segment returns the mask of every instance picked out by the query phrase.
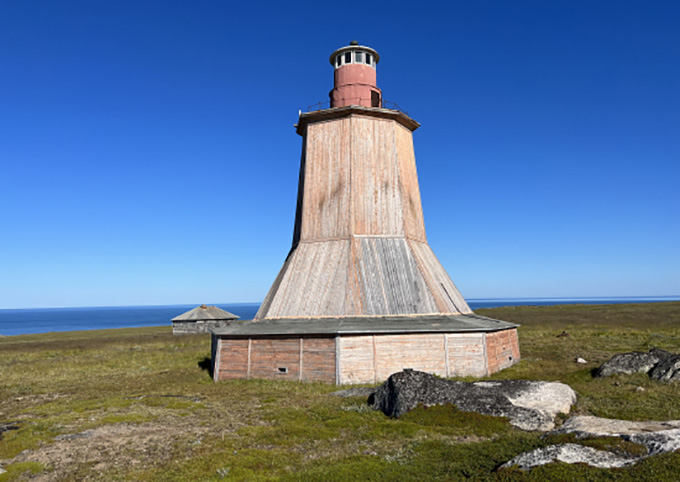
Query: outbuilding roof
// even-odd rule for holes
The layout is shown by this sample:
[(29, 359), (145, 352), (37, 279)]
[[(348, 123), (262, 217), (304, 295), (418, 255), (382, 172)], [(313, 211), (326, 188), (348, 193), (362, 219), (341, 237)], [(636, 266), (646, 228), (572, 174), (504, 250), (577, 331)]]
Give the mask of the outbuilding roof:
[(172, 319), (173, 322), (178, 321), (192, 321), (215, 320), (234, 320), (239, 318), (239, 317), (227, 311), (221, 309), (215, 306), (207, 306), (203, 304)]
[(238, 336), (297, 335), (334, 334), (343, 335), (405, 333), (476, 332), (491, 332), (513, 328), (519, 325), (473, 314), (461, 315), (430, 314), (425, 315), (365, 316), (359, 317), (289, 318), (267, 319), (260, 321), (248, 321), (217, 328), (211, 330), (215, 335)]

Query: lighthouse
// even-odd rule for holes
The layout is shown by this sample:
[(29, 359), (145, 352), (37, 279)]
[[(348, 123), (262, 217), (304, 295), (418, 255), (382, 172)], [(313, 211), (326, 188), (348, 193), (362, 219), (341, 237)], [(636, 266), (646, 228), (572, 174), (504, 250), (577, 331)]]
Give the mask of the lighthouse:
[(516, 363), (520, 359), (516, 325), (475, 315), (429, 246), (426, 236), (413, 145), (413, 132), (421, 125), (401, 110), (385, 108), (376, 75), (380, 56), (375, 49), (353, 42), (334, 51), (329, 58), (335, 74), (329, 108), (299, 114), (296, 130), (303, 140), (295, 221), (291, 250), (253, 321), (213, 330), (214, 378), (287, 378), (348, 383), (377, 382), (406, 367), (443, 375), (485, 375)]

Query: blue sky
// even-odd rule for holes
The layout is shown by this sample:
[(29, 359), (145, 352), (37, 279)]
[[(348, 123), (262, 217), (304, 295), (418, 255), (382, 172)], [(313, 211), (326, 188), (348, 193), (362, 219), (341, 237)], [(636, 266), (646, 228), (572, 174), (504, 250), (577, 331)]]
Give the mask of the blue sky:
[(438, 257), (466, 298), (680, 295), (680, 3), (672, 1), (492, 1), (337, 3), (317, 2), (139, 1), (6, 1), (0, 6), (0, 308), (242, 302), (261, 301), (289, 251), (292, 236), (301, 142), (293, 128), (299, 110), (326, 99), (334, 78), (328, 55), (354, 38), (379, 51), (378, 82), (387, 100), (395, 101), (423, 126), (413, 135), (428, 239)]

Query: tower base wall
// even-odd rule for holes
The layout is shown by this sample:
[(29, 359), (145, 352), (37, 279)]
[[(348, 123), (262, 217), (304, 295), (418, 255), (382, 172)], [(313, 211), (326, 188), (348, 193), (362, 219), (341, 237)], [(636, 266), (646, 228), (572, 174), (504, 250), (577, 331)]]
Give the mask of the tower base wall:
[(438, 333), (381, 333), (377, 334), (308, 336), (304, 335), (235, 337), (228, 335), (213, 334), (213, 376), (215, 381), (234, 379), (258, 379), (316, 381), (337, 384), (379, 383), (385, 380), (392, 374), (409, 368), (445, 377), (456, 376), (485, 376), (515, 364), (521, 359), (516, 328), (492, 332)]

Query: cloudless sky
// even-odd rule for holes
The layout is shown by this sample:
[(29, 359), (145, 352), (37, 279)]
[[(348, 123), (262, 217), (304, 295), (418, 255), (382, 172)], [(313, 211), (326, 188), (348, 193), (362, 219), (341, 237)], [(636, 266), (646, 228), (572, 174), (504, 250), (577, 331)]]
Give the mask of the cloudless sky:
[(680, 1), (535, 1), (368, 2), (96, 1), (0, 0), (0, 308), (244, 302), (261, 302), (284, 260), (292, 240), (301, 142), (293, 127), (299, 111), (327, 98), (334, 78), (328, 55), (354, 39), (379, 51), (378, 82), (387, 100), (395, 101), (423, 126), (413, 134), (429, 244), (466, 298), (680, 295)]

